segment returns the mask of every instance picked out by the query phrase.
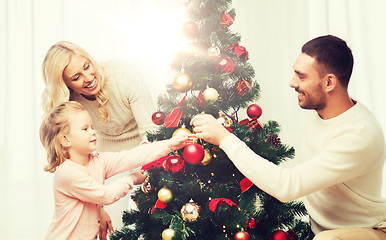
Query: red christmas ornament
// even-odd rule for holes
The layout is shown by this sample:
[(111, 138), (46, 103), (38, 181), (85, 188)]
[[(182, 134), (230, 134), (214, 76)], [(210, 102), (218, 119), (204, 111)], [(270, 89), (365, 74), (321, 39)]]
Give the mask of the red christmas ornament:
[(239, 79), (234, 86), (236, 89), (238, 95), (240, 96), (244, 96), (249, 88), (250, 91), (252, 91), (252, 89), (250, 85), (250, 82), (246, 81), (248, 80), (243, 79)]
[(275, 231), (271, 234), (270, 235), (268, 239), (269, 240), (290, 240), (290, 239), (287, 233), (281, 230), (277, 230)]
[(248, 52), (245, 47), (242, 46), (237, 43), (234, 43), (234, 44), (226, 48), (225, 49), (225, 50), (232, 49), (233, 49), (237, 57), (239, 57), (241, 59), (247, 60), (248, 58), (249, 53)]
[(263, 124), (257, 119), (253, 119), (255, 120), (252, 120), (248, 123), (249, 129), (253, 130), (254, 133), (260, 132), (263, 128)]
[(247, 232), (243, 231), (241, 231), (237, 232), (234, 236), (234, 240), (249, 240), (250, 238), (249, 234)]
[(235, 65), (234, 61), (228, 56), (223, 57), (219, 58), (217, 65), (217, 69), (219, 69), (221, 71), (226, 72), (230, 74), (233, 72)]
[(155, 123), (157, 125), (162, 125), (164, 123), (165, 115), (163, 112), (159, 111), (156, 112), (152, 114), (152, 119), (153, 123)]
[(196, 143), (193, 143), (186, 146), (185, 147), (183, 151), (183, 159), (187, 162), (191, 164), (200, 164), (203, 159), (205, 155), (205, 152), (202, 146)]
[(172, 155), (167, 158), (164, 163), (164, 167), (165, 169), (174, 173), (178, 172), (184, 169), (185, 167), (185, 163), (183, 159), (178, 155)]
[(243, 228), (246, 230), (250, 230), (254, 229), (256, 225), (255, 220), (254, 218), (249, 218), (246, 223), (246, 226)]
[(253, 104), (249, 106), (247, 110), (247, 114), (250, 118), (254, 119), (257, 119), (262, 115), (262, 111), (261, 107), (256, 104)]
[(221, 15), (221, 25), (223, 29), (227, 28), (231, 25), (233, 24), (233, 19), (230, 14), (226, 11), (223, 11)]
[(182, 28), (182, 33), (185, 37), (190, 38), (195, 38), (197, 36), (198, 32), (198, 28), (197, 24), (191, 21), (189, 21), (184, 24)]

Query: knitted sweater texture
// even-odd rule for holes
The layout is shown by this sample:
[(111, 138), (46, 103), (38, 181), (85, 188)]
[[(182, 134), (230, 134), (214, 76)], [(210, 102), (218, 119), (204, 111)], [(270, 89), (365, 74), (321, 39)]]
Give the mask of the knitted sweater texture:
[(97, 147), (98, 151), (119, 151), (132, 148), (139, 145), (140, 141), (146, 141), (146, 132), (155, 128), (157, 126), (151, 121), (151, 116), (155, 109), (152, 99), (145, 84), (138, 74), (136, 69), (129, 65), (119, 61), (110, 61), (101, 64), (104, 72), (105, 79), (105, 83), (103, 87), (108, 95), (109, 101), (106, 106), (108, 117), (108, 123), (104, 122), (100, 119), (98, 109), (99, 104), (95, 101), (88, 100), (78, 93), (73, 93), (73, 100), (80, 102), (91, 116), (94, 124), (94, 128), (97, 132), (98, 140)]

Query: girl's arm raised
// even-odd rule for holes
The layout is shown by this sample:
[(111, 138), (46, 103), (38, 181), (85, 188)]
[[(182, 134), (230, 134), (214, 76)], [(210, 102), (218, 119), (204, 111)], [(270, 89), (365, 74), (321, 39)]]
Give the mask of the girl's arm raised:
[(140, 167), (156, 160), (163, 156), (164, 156), (175, 150), (177, 150), (183, 147), (188, 143), (192, 142), (195, 137), (191, 134), (187, 134), (185, 135), (180, 135), (172, 137), (171, 139), (154, 142), (147, 144), (142, 144), (142, 145), (129, 150), (125, 150), (117, 153), (107, 152), (99, 154), (99, 158), (103, 159), (106, 164), (106, 173), (105, 177), (106, 179), (114, 175), (122, 172), (127, 171)]

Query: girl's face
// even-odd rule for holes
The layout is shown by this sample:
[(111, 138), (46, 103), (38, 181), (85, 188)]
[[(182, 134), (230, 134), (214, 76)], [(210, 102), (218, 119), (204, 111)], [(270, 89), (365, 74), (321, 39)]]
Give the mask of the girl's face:
[(70, 129), (69, 133), (65, 136), (67, 141), (69, 142), (68, 149), (71, 157), (78, 156), (85, 156), (91, 153), (96, 150), (96, 134), (93, 128), (93, 124), (90, 116), (87, 111), (80, 111), (72, 115), (71, 118)]
[(64, 81), (68, 88), (91, 99), (95, 99), (95, 97), (100, 90), (100, 83), (97, 77), (95, 69), (91, 61), (84, 57), (79, 55), (74, 54), (71, 58), (69, 64), (65, 68), (63, 72), (63, 77)]

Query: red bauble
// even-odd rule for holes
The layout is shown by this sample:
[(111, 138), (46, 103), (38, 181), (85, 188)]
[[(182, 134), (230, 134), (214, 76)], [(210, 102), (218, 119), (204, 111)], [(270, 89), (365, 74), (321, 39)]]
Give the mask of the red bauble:
[(250, 238), (249, 234), (247, 232), (243, 231), (240, 231), (236, 233), (234, 237), (234, 240), (249, 240)]
[(162, 125), (164, 123), (165, 115), (163, 112), (159, 111), (156, 112), (152, 114), (152, 119), (153, 123), (157, 124), (158, 125)]
[(184, 169), (185, 167), (185, 161), (178, 155), (172, 155), (166, 159), (164, 163), (164, 167), (165, 169), (174, 173), (178, 172)]
[(249, 106), (247, 110), (247, 114), (250, 118), (254, 119), (257, 119), (262, 115), (262, 111), (261, 107), (256, 104), (253, 104)]
[(189, 21), (184, 24), (182, 28), (182, 34), (186, 37), (191, 38), (195, 38), (197, 36), (198, 32), (198, 28), (197, 24), (191, 21)]
[(187, 162), (191, 164), (200, 164), (203, 159), (205, 155), (205, 152), (202, 146), (196, 143), (194, 143), (186, 145), (183, 151), (183, 159)]
[(290, 239), (287, 233), (281, 230), (277, 230), (275, 231), (269, 236), (268, 240), (290, 240)]

